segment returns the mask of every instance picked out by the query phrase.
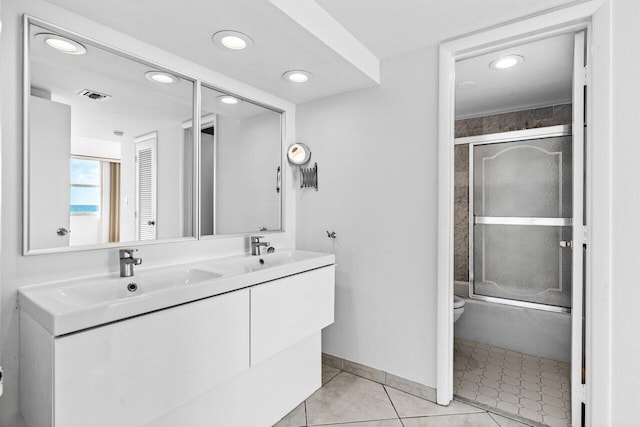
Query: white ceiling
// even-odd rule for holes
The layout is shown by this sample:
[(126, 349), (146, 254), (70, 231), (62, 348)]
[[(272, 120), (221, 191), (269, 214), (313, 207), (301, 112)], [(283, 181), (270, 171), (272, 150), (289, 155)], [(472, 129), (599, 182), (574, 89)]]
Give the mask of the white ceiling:
[(577, 3), (573, 0), (349, 0), (315, 0), (379, 58), (384, 59), (402, 54), (452, 38), (528, 15), (571, 3)]
[[(359, 58), (371, 53), (382, 59), (394, 56), (453, 37), (551, 8), (576, 2), (572, 0), (383, 0), (172, 0), (111, 0), (102, 2), (81, 0), (47, 0), (55, 4), (243, 82), (297, 103), (376, 85), (376, 78), (341, 48), (341, 39), (354, 50), (360, 50)], [(233, 29), (249, 34), (256, 43), (251, 50), (236, 52), (222, 50), (211, 43), (211, 36), (215, 31)], [(284, 71), (299, 68), (311, 71), (316, 78), (309, 84), (294, 86), (282, 80), (281, 75)], [(321, 33), (317, 28), (335, 28), (336, 21), (349, 32), (337, 35), (338, 31)], [(329, 13), (326, 17), (318, 12), (318, 4)], [(348, 39), (349, 33), (356, 37), (355, 43)], [(306, 10), (308, 19), (300, 19)], [(288, 13), (295, 8), (298, 13)]]
[[(478, 117), (491, 114), (559, 104), (571, 101), (572, 91), (574, 34), (567, 34), (459, 61), (456, 65), (456, 118)], [(494, 59), (509, 54), (516, 54), (524, 57), (524, 61), (515, 67), (501, 70), (492, 69), (488, 66)], [(470, 86), (459, 85), (463, 82), (475, 82)]]
[[(192, 118), (193, 83), (183, 78), (175, 85), (160, 85), (145, 79), (145, 73), (156, 69), (85, 43), (87, 51), (84, 55), (66, 55), (47, 47), (42, 40), (34, 38), (34, 34), (51, 32), (35, 25), (30, 28), (30, 82), (32, 87), (51, 93), (52, 100), (71, 106), (72, 115), (71, 132), (73, 136), (116, 141), (122, 140), (113, 134), (114, 129), (122, 131), (130, 138), (170, 126), (179, 126)], [(203, 115), (215, 114), (240, 120), (271, 111), (246, 101), (234, 105), (221, 104), (216, 98), (224, 93), (211, 89), (205, 89), (202, 94), (203, 104)], [(96, 101), (78, 95), (84, 88), (112, 96), (106, 100)]]

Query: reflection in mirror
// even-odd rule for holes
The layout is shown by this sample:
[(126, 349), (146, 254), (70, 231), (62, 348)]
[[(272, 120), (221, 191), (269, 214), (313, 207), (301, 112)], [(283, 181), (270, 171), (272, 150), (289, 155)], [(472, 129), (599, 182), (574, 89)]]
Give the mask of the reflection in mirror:
[(203, 86), (202, 92), (201, 169), (201, 235), (212, 235), (280, 230), (281, 192), (280, 188), (281, 158), (281, 113)]
[(193, 182), (193, 168), (185, 169), (190, 163), (183, 158), (193, 155), (191, 133), (186, 131), (184, 123), (192, 121), (194, 82), (112, 52), (74, 36), (51, 30), (31, 23), (28, 28), (29, 38), (27, 88), (28, 133), (26, 165), (28, 172), (27, 250), (49, 249), (157, 239), (171, 239), (194, 236), (193, 219), (184, 215), (191, 210)]

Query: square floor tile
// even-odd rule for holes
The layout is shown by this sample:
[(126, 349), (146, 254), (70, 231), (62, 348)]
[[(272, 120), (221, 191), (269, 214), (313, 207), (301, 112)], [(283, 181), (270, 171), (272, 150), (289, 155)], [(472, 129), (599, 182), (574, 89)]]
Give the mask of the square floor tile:
[(405, 427), (467, 427), (471, 426), (476, 427), (496, 427), (496, 421), (486, 413), (479, 413), (475, 414), (449, 415), (415, 418), (403, 418), (402, 421)]
[(410, 417), (416, 417), (440, 415), (474, 413), (485, 412), (482, 410), (455, 400), (448, 406), (441, 406), (436, 404), (412, 395), (389, 387), (385, 387), (397, 412), (401, 418)]
[(329, 381), (334, 378), (337, 374), (341, 372), (339, 369), (326, 365), (322, 364), (322, 385), (324, 385)]
[(308, 425), (331, 424), (391, 419), (397, 419), (398, 417), (384, 388), (381, 384), (342, 371), (324, 386), (316, 392), (306, 401), (307, 419)]
[(304, 401), (288, 414), (284, 418), (274, 425), (274, 427), (306, 427), (307, 423), (306, 420), (305, 405)]

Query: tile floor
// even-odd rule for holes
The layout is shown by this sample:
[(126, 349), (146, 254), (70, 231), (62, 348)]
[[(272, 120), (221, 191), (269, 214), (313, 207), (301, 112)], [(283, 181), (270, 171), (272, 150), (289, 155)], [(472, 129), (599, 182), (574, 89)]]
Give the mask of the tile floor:
[(275, 427), (295, 427), (318, 426), (347, 427), (461, 427), (465, 426), (484, 427), (527, 427), (528, 425), (465, 403), (454, 401), (447, 407), (443, 407), (404, 392), (328, 366), (323, 366), (322, 373), (323, 386), (275, 425)]
[(503, 413), (513, 414), (552, 427), (570, 427), (570, 368), (568, 364), (482, 344), (456, 339), (454, 347), (454, 394), (470, 401), (479, 402), (487, 408), (497, 408)]

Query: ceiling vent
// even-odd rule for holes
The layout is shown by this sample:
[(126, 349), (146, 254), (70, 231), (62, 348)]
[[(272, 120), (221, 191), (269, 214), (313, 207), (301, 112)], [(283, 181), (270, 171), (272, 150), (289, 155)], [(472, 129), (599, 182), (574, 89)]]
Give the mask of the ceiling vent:
[(101, 101), (102, 101), (112, 97), (109, 95), (86, 89), (78, 93), (78, 95), (85, 97), (86, 97), (92, 100)]

